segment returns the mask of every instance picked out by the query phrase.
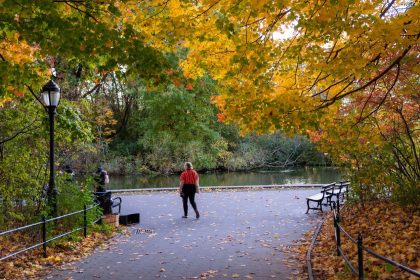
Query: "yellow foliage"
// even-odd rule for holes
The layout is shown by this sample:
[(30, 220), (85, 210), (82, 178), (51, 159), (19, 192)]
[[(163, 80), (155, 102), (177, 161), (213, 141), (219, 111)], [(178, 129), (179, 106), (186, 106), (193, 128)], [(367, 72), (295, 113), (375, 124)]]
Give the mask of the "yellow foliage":
[(3, 97), (5, 98), (1, 98), (0, 101), (0, 108), (4, 107), (6, 104), (12, 101), (12, 98), (10, 97)]

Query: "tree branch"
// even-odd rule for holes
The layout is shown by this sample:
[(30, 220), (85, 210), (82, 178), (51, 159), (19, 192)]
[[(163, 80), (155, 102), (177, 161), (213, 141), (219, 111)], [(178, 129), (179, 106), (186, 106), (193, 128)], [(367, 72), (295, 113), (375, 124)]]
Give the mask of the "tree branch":
[[(401, 55), (397, 58), (385, 69), (375, 77), (371, 79), (366, 83), (363, 85), (359, 87), (349, 91), (343, 94), (339, 93), (329, 100), (322, 105), (317, 108), (319, 109), (324, 108), (329, 106), (345, 97), (354, 93), (362, 90), (369, 86), (381, 78), (386, 74), (396, 65), (400, 63), (400, 62), (410, 50), (413, 47), (410, 45), (405, 49)], [(330, 85), (327, 89), (332, 87)], [(333, 86), (337, 84), (336, 82)], [(341, 80), (344, 81), (345, 79)]]
[(47, 113), (47, 109), (45, 105), (44, 104), (34, 92), (30, 86), (25, 84), (25, 85), (30, 92), (33, 96), (42, 106), (45, 110)]
[(251, 14), (250, 12), (247, 22), (245, 23), (246, 24), (239, 27), (247, 27), (257, 23), (266, 19), (266, 17), (263, 17), (254, 21), (250, 23), (248, 23), (249, 18)]
[(217, 1), (216, 1), (212, 4), (205, 10), (199, 14), (194, 17), (193, 19), (196, 19), (201, 16), (208, 12), (210, 10), (221, 1), (219, 0)]
[[(397, 73), (392, 85), (391, 86), (387, 91), (385, 95), (381, 100), (379, 104), (369, 113), (365, 116), (360, 118), (359, 119), (353, 126), (353, 127), (358, 124), (362, 122), (379, 110), (379, 109), (384, 103), (391, 91), (394, 87), (398, 80), (400, 72), (400, 64), (397, 64)], [(366, 103), (368, 101), (367, 99)]]
[(380, 14), (380, 18), (382, 18), (392, 6), (394, 4), (395, 0), (391, 0), (391, 2), (386, 6), (384, 8), (381, 12)]
[(143, 20), (142, 22), (146, 21), (162, 13), (166, 8), (170, 0), (166, 0), (163, 5), (163, 8), (159, 11), (154, 14), (151, 15)]
[(417, 170), (420, 170), (420, 163), (415, 144), (413, 138), (411, 134), (410, 129), (406, 120), (403, 114), (402, 113), (402, 108), (401, 110), (397, 110), (397, 112), (400, 116), (403, 122), (406, 133), (410, 141), (412, 152), (413, 150), (413, 154), (416, 160), (417, 168)]
[(72, 8), (89, 17), (93, 19), (94, 21), (99, 22), (92, 14), (86, 11), (84, 11), (76, 6), (74, 5), (69, 4), (72, 2), (68, 1), (64, 1), (65, 4)]
[[(326, 88), (312, 95), (311, 97), (314, 97), (320, 95), (325, 92), (332, 88), (333, 87), (343, 82), (352, 76), (350, 75), (330, 85)], [(352, 80), (351, 82), (353, 82)]]
[(108, 71), (107, 73), (106, 73), (102, 76), (101, 81), (97, 84), (95, 84), (95, 85), (92, 89), (88, 91), (84, 94), (83, 93), (82, 98), (84, 98), (91, 94), (95, 91), (99, 90), (102, 85), (107, 77), (109, 73)]
[(376, 89), (377, 82), (375, 82), (371, 91), (370, 92), (370, 93), (367, 99), (364, 104), (359, 116), (359, 119), (361, 119), (363, 115), (365, 108), (366, 110), (367, 105), (371, 98), (375, 89)]
[(0, 145), (4, 145), (3, 144), (12, 140), (18, 136), (22, 134), (28, 133), (30, 127), (37, 121), (38, 121), (38, 112), (35, 118), (31, 123), (24, 127), (20, 130), (16, 132), (15, 133), (15, 134), (5, 139), (1, 139), (0, 141)]

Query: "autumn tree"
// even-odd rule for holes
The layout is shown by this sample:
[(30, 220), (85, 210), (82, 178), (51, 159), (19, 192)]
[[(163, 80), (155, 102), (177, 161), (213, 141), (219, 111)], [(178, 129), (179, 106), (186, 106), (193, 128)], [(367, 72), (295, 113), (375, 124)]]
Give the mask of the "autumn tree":
[[(134, 79), (144, 78), (152, 89), (159, 87), (167, 62), (165, 54), (182, 50), (187, 52), (177, 65), (185, 78), (194, 80), (207, 74), (217, 81), (220, 94), (212, 98), (221, 110), (220, 117), (227, 122), (237, 122), (243, 131), (306, 133), (319, 136), (320, 140), (336, 141), (335, 159), (345, 158), (346, 146), (360, 138), (374, 138), (373, 148), (391, 147), (386, 154), (410, 167), (404, 178), (418, 177), (417, 133), (418, 115), (406, 103), (415, 107), (419, 86), (418, 68), (419, 10), (418, 3), (404, 0), (380, 1), (347, 0), (329, 1), (245, 1), (217, 0), (189, 1), (169, 0), (164, 2), (153, 0), (140, 4), (136, 1), (94, 2), (82, 2), (19, 1), (1, 0), (3, 17), (0, 25), (2, 32), (0, 67), (2, 74), (0, 80), (1, 102), (8, 98), (24, 94), (24, 88), (36, 89), (48, 78), (48, 68), (57, 66), (50, 62), (65, 59), (75, 74), (77, 83), (89, 81), (74, 94), (93, 93), (104, 84), (104, 78), (111, 72)], [(383, 131), (384, 126), (398, 124), (406, 128), (391, 136)], [(372, 152), (354, 149), (358, 159), (368, 160)], [(400, 121), (391, 124), (387, 118), (390, 114)], [(400, 100), (404, 106), (391, 106), (392, 100)], [(358, 166), (350, 161), (352, 170)], [(408, 168), (400, 166), (400, 171)]]

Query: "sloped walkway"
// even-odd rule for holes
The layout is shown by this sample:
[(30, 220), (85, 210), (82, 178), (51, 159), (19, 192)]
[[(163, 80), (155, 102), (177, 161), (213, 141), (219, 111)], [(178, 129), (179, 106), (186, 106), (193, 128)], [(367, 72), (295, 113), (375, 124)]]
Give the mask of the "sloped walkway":
[[(198, 221), (194, 218), (182, 219), (182, 201), (176, 193), (148, 193), (137, 195), (123, 196), (123, 213), (141, 212), (141, 223), (130, 228), (132, 234), (128, 236), (121, 235), (113, 239), (110, 249), (98, 249), (89, 257), (68, 266), (52, 272), (46, 279), (182, 279), (296, 279), (295, 269), (299, 264), (294, 263), (285, 252), (288, 246), (297, 245), (293, 241), (302, 238), (304, 233), (315, 226), (321, 216), (315, 213), (305, 215), (306, 207), (305, 197), (318, 191), (315, 189), (285, 189), (279, 190), (245, 191), (216, 191), (197, 194), (197, 203), (202, 216)], [(190, 208), (190, 216), (193, 212)]]

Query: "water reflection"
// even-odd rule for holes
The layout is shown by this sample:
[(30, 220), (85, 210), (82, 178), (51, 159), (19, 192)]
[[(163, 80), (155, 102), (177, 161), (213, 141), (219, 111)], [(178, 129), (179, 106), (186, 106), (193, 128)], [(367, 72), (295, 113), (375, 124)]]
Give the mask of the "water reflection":
[[(303, 168), (280, 170), (262, 170), (254, 172), (225, 172), (200, 174), (200, 186), (223, 186), (258, 185), (283, 184), (314, 183), (326, 183), (338, 181), (342, 178), (338, 169), (329, 167), (307, 167)], [(153, 177), (141, 176), (123, 176), (119, 177), (113, 176), (110, 179), (109, 189), (135, 189), (148, 188), (171, 187), (177, 187), (179, 175), (173, 175), (169, 176), (157, 176)]]

